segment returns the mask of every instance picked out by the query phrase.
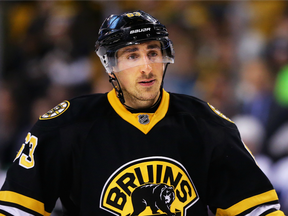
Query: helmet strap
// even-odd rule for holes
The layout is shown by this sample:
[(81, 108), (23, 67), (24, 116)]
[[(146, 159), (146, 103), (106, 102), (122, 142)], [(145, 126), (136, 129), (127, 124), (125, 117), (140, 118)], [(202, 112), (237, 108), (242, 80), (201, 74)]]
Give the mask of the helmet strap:
[[(117, 96), (122, 104), (126, 103), (125, 102), (125, 101), (122, 89), (121, 90), (120, 84), (115, 74), (114, 75), (113, 71), (109, 77), (109, 81), (112, 85), (117, 93)], [(111, 76), (112, 75), (114, 76)]]
[(162, 82), (160, 88), (160, 92), (162, 90), (164, 83), (164, 79), (166, 72), (167, 68), (170, 63), (167, 63), (165, 66), (163, 73)]

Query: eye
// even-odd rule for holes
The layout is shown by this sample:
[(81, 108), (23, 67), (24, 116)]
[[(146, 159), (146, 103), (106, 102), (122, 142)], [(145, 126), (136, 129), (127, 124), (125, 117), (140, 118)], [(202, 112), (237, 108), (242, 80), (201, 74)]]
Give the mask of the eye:
[(153, 51), (150, 53), (149, 52), (149, 56), (154, 57), (155, 57), (159, 54), (157, 52)]
[(154, 58), (152, 59), (158, 58), (162, 55), (161, 54), (159, 50), (151, 50), (148, 54), (149, 59)]
[(134, 60), (138, 58), (140, 56), (138, 54), (134, 53), (130, 54), (127, 56), (128, 61), (129, 60)]

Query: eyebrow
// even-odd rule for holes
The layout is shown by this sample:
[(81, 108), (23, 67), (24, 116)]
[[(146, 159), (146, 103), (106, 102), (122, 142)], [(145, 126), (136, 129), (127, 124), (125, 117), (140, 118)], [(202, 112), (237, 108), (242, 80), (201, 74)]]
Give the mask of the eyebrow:
[[(127, 53), (129, 53), (134, 52), (139, 50), (138, 47), (134, 47), (130, 48), (128, 47), (122, 51), (121, 55), (117, 56), (119, 57), (124, 54)], [(149, 44), (147, 47), (147, 49), (154, 49), (158, 48), (161, 49), (159, 45), (157, 44)]]
[(157, 48), (161, 49), (161, 47), (157, 44), (150, 44), (146, 47), (149, 49), (153, 49)]
[(122, 54), (117, 57), (119, 57), (124, 54), (127, 53), (129, 53), (134, 52), (140, 50), (136, 47), (131, 47), (133, 48), (128, 48), (124, 49), (121, 53)]

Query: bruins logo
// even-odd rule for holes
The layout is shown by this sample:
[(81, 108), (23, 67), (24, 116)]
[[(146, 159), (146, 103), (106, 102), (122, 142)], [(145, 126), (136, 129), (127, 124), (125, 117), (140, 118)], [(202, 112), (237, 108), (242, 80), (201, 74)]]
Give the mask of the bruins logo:
[(132, 161), (124, 165), (112, 174), (105, 184), (102, 191), (100, 201), (100, 208), (101, 208), (115, 215), (122, 216), (148, 216), (157, 215), (180, 216), (186, 216), (186, 210), (198, 201), (199, 197), (195, 187), (189, 175), (184, 167), (178, 162), (172, 159), (164, 157), (150, 157)]
[(164, 212), (168, 215), (170, 216), (174, 216), (174, 215), (170, 210), (171, 205), (173, 202), (175, 198), (175, 194), (173, 189), (174, 188), (165, 184), (148, 184), (136, 188), (132, 193), (131, 196), (132, 203), (134, 210), (134, 212), (129, 216), (137, 216), (146, 209), (148, 205), (152, 211), (153, 214), (155, 214), (160, 210)]
[(227, 117), (218, 110), (213, 106), (208, 103), (207, 103), (212, 110), (218, 115), (223, 118), (226, 119), (226, 120), (231, 122), (234, 123), (234, 122)]
[(64, 101), (53, 108), (46, 113), (39, 117), (40, 120), (45, 120), (54, 118), (62, 114), (68, 109), (70, 105), (69, 101)]

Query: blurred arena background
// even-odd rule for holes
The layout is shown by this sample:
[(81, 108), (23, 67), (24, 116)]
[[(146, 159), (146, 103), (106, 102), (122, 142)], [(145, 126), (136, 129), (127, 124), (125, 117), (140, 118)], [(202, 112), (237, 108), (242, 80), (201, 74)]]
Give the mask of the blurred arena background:
[[(254, 155), (259, 165), (273, 183), (282, 204), (282, 210), (288, 215), (288, 42), (288, 1), (183, 1), (179, 0), (161, 1), (152, 0), (138, 1), (66, 1), (0, 1), (0, 187), (3, 182), (7, 168), (11, 164), (27, 133), (38, 117), (64, 100), (81, 95), (108, 91), (112, 89), (108, 81), (108, 77), (94, 51), (94, 46), (99, 28), (104, 18), (111, 14), (140, 9), (156, 17), (168, 28), (176, 53), (175, 64), (169, 66), (164, 84), (165, 90), (196, 96), (208, 102), (234, 121), (239, 128), (242, 138)], [(59, 202), (52, 216), (59, 215)]]

